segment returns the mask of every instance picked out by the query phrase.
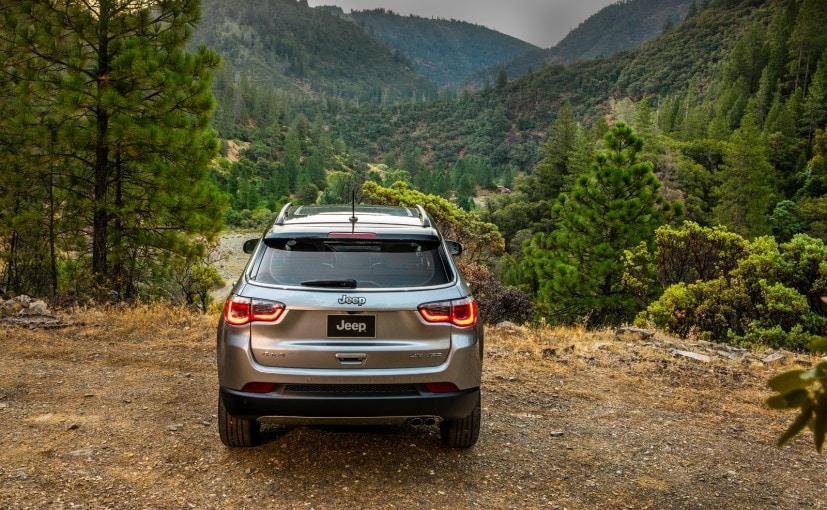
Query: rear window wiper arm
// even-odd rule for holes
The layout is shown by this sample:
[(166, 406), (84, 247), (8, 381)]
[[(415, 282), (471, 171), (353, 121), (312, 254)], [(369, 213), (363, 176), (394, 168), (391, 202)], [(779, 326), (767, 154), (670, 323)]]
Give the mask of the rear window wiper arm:
[(357, 281), (354, 279), (320, 279), (318, 280), (312, 280), (304, 281), (299, 284), (302, 286), (319, 287), (340, 288), (357, 288)]

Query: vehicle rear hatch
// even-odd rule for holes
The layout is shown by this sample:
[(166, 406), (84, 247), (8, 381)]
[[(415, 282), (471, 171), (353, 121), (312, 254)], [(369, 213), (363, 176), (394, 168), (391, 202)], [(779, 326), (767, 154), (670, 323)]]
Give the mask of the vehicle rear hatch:
[(451, 349), (452, 323), (428, 323), (419, 312), (420, 305), (462, 298), (452, 269), (439, 238), (383, 238), (379, 236), (309, 237), (284, 236), (265, 240), (266, 249), (250, 274), (255, 290), (248, 294), (283, 303), (286, 310), (277, 323), (257, 322), (251, 323), (251, 344), (253, 355), (258, 363), (273, 367), (306, 369), (387, 369), (437, 366), (447, 361)]

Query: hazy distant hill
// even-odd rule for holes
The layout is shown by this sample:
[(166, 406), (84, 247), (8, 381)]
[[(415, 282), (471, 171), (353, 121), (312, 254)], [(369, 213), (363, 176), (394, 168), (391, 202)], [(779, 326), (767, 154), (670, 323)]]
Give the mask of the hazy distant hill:
[(452, 162), (464, 154), (473, 154), (495, 164), (512, 164), (525, 169), (536, 163), (539, 144), (563, 101), (571, 102), (578, 118), (599, 118), (611, 97), (671, 96), (686, 93), (690, 82), (709, 84), (719, 63), (727, 54), (735, 36), (759, 18), (750, 5), (733, 7), (710, 7), (639, 47), (620, 52), (610, 57), (546, 66), (500, 87), (490, 87), (462, 97), (453, 108), (437, 102), (401, 110), (365, 105), (335, 119), (331, 131), (342, 137), (348, 145), (366, 154), (380, 156), (395, 147), (417, 147), (434, 161)]
[(487, 67), (500, 65), (526, 53), (540, 48), (533, 45), (482, 26), (455, 20), (431, 19), (415, 16), (402, 16), (384, 9), (355, 11), (343, 17), (350, 19), (381, 43), (406, 57), (420, 74), (441, 87), (456, 85), (463, 82), (471, 73)]
[(321, 94), (360, 100), (392, 101), (414, 97), (430, 97), (436, 95), (436, 87), (418, 75), (406, 59), (393, 53), (352, 23), (344, 20), (325, 9), (310, 8), (305, 1), (287, 0), (202, 0), (202, 19), (193, 38), (193, 44), (203, 44), (223, 55), (225, 68), (230, 67), (238, 79), (241, 73), (254, 83), (272, 85), (298, 96), (309, 96)]
[[(508, 77), (514, 78), (524, 75), (531, 69), (536, 70), (550, 64), (568, 63), (602, 56), (608, 57), (624, 50), (636, 47), (645, 42), (655, 38), (667, 28), (678, 24), (684, 19), (693, 1), (699, 4), (698, 0), (621, 0), (604, 8), (584, 21), (555, 46), (549, 49), (537, 49), (516, 58), (504, 66)], [(487, 81), (492, 83), (502, 66), (494, 66), (475, 74), (469, 79), (469, 83), (479, 86)]]

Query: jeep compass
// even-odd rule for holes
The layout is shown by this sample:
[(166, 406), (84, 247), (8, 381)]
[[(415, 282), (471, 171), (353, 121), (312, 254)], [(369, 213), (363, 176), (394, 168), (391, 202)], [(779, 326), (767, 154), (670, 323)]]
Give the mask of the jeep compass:
[(244, 248), (252, 256), (226, 301), (217, 331), (218, 405), (219, 436), (225, 445), (233, 447), (253, 446), (259, 442), (261, 424), (360, 424), (439, 423), (441, 440), (448, 447), (467, 448), (476, 443), (481, 425), (480, 390), (484, 335), (477, 305), (452, 259), (463, 251), (458, 243), (444, 239), (422, 207), (293, 205), (287, 204), (261, 238), (247, 241)]

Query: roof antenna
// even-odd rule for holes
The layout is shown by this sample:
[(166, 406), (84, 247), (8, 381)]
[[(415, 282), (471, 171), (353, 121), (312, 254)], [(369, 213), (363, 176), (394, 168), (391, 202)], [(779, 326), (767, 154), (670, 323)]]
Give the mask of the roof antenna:
[(355, 215), (355, 190), (352, 190), (352, 215), (349, 219), (352, 225), (352, 232), (350, 233), (354, 234), (355, 232), (355, 226), (358, 219)]

